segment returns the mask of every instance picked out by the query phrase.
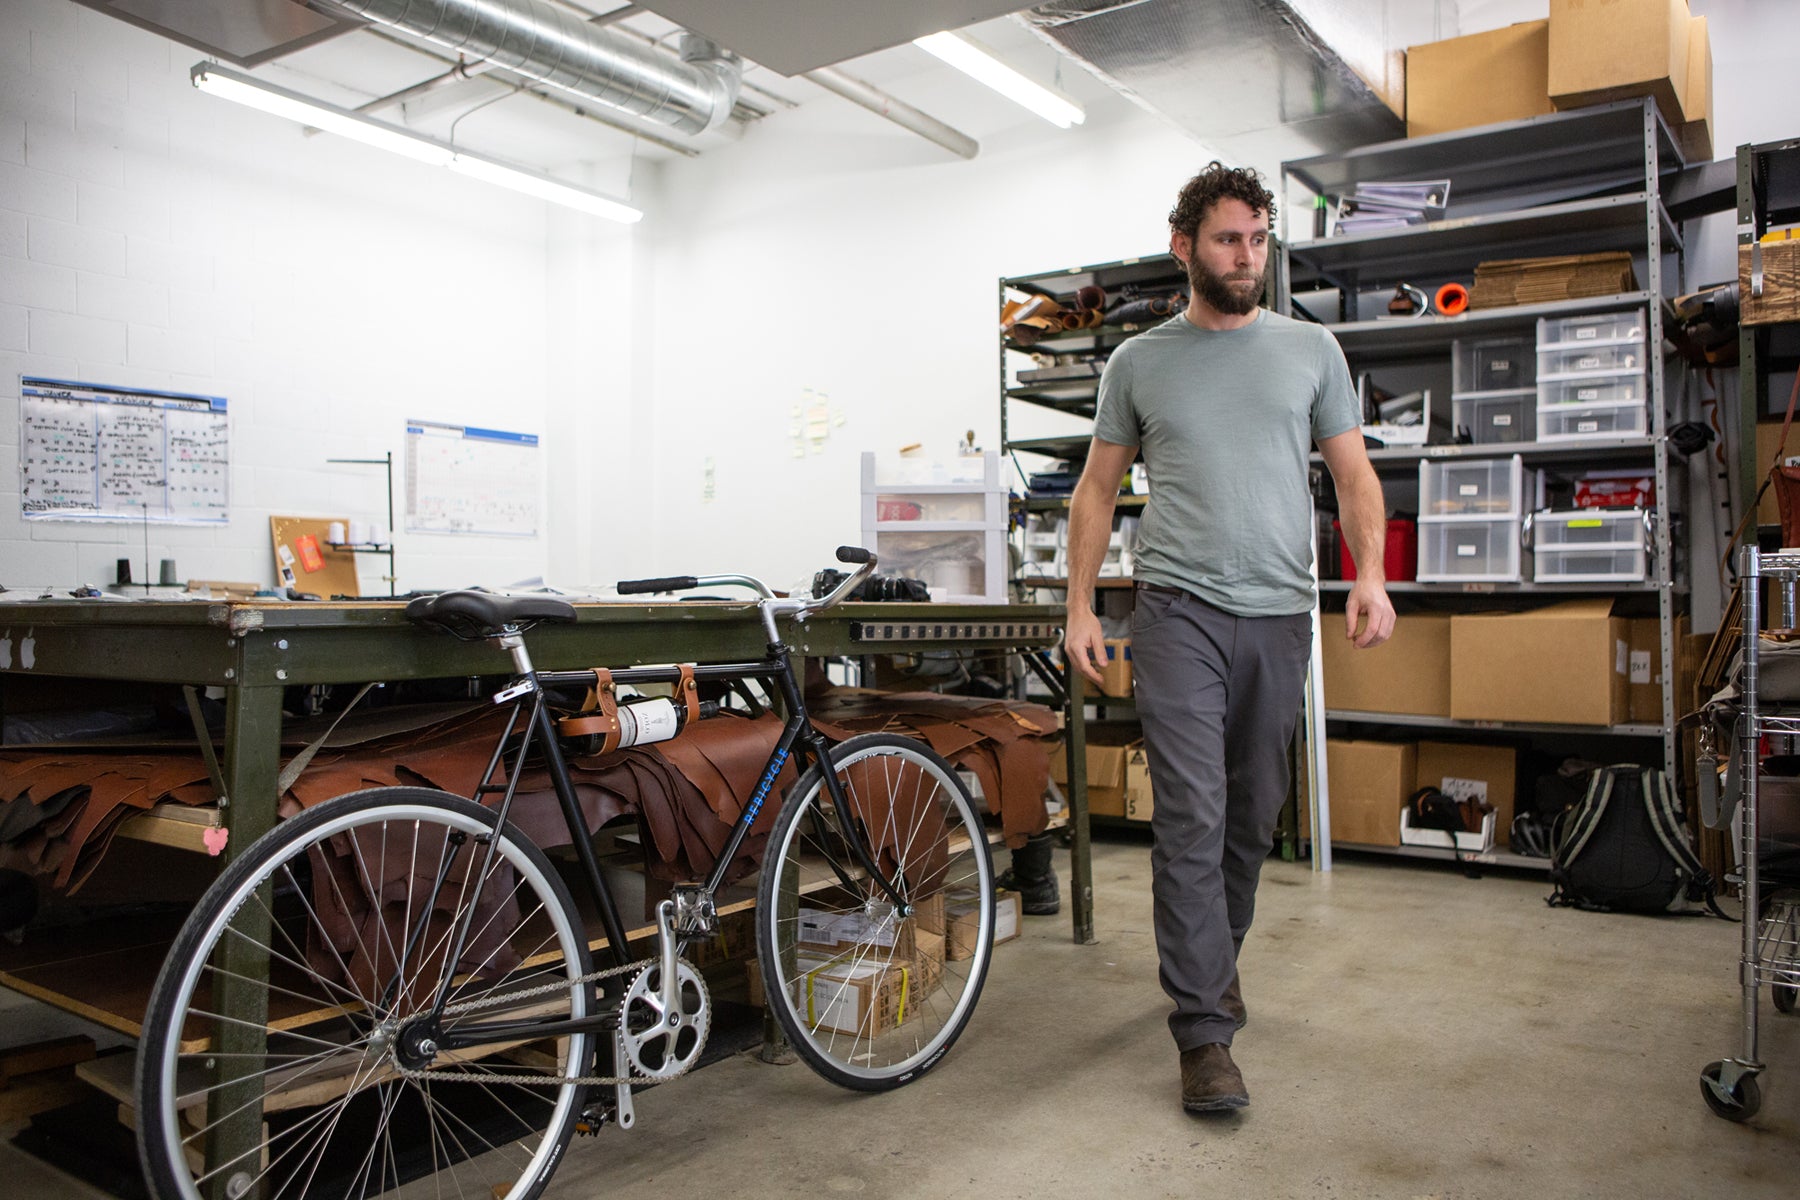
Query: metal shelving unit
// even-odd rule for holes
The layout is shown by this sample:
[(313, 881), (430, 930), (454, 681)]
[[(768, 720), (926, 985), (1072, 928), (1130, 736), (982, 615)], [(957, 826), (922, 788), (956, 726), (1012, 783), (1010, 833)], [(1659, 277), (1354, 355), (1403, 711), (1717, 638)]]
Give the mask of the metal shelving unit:
[[(1800, 142), (1799, 138), (1771, 143), (1741, 145), (1736, 152), (1738, 245), (1747, 248), (1771, 227), (1800, 221)], [(1772, 375), (1780, 378), (1800, 368), (1800, 324), (1739, 325), (1739, 429), (1753, 430), (1759, 419), (1781, 415), (1767, 410)], [(1760, 460), (1754, 437), (1740, 438), (1735, 509), (1740, 515), (1756, 494), (1769, 463)], [(1789, 449), (1800, 454), (1800, 438)]]
[[(1632, 311), (1645, 314), (1644, 345), (1661, 348), (1667, 298), (1682, 290), (1683, 239), (1661, 198), (1663, 183), (1684, 166), (1679, 148), (1653, 103), (1646, 98), (1419, 139), (1403, 140), (1283, 164), (1284, 211), (1310, 223), (1312, 208), (1298, 193), (1334, 200), (1365, 181), (1447, 179), (1452, 182), (1445, 219), (1401, 229), (1296, 242), (1302, 230), (1287, 227), (1284, 285), (1338, 340), (1355, 371), (1446, 375), (1455, 339), (1534, 335), (1539, 319)], [(1397, 447), (1371, 450), (1377, 472), (1396, 481), (1427, 461), (1522, 456), (1528, 467), (1584, 464), (1640, 468), (1654, 477), (1656, 497), (1650, 578), (1635, 584), (1394, 584), (1391, 592), (1452, 603), (1468, 594), (1518, 604), (1578, 595), (1625, 595), (1659, 617), (1661, 662), (1675, 663), (1674, 622), (1686, 594), (1670, 531), (1670, 516), (1681, 507), (1669, 459), (1664, 359), (1653, 350), (1646, 367), (1648, 434), (1598, 441)], [(1431, 293), (1442, 281), (1468, 282), (1479, 262), (1600, 251), (1630, 252), (1637, 286), (1619, 294), (1470, 311), (1457, 317), (1394, 318), (1374, 315), (1402, 280)], [(1665, 770), (1677, 772), (1675, 671), (1662, 671), (1662, 722), (1598, 727), (1487, 723), (1327, 710), (1323, 720), (1522, 736), (1595, 735), (1657, 742)], [(1349, 591), (1349, 584), (1322, 584), (1324, 597)]]

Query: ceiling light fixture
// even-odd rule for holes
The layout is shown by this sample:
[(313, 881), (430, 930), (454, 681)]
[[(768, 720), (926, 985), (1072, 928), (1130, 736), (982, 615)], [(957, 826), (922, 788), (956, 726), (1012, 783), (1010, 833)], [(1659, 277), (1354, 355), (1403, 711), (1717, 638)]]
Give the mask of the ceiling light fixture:
[(939, 32), (914, 40), (915, 45), (1061, 128), (1081, 124), (1085, 118), (1084, 110), (1069, 98), (1029, 79), (993, 56), (991, 52), (963, 35), (953, 32)]
[(449, 144), (301, 95), (208, 61), (193, 66), (190, 77), (196, 89), (293, 121), (436, 166), (443, 166), (483, 181), (621, 223), (634, 223), (642, 218), (643, 212), (611, 197), (555, 179), (544, 173), (457, 149)]

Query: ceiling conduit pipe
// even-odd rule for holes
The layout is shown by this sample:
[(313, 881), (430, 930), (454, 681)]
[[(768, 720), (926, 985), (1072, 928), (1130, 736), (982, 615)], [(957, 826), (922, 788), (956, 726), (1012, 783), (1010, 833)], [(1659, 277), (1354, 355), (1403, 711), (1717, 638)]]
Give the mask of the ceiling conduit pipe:
[(979, 153), (979, 141), (833, 66), (805, 72), (803, 77), (823, 88), (868, 109), (945, 148), (964, 159), (973, 159)]
[(335, 0), (335, 6), (382, 26), (399, 30), (451, 51), (498, 65), (531, 79), (694, 135), (715, 129), (731, 115), (741, 79), (741, 59), (692, 33), (681, 36), (679, 61), (544, 0)]

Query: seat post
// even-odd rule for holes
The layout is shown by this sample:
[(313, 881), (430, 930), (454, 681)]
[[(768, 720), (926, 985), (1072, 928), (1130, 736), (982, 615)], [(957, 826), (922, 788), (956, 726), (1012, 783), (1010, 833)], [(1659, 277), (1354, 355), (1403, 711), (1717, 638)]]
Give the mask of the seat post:
[(522, 677), (531, 675), (533, 670), (522, 634), (516, 626), (508, 626), (503, 629), (500, 634), (493, 639), (498, 646), (510, 652), (516, 673)]

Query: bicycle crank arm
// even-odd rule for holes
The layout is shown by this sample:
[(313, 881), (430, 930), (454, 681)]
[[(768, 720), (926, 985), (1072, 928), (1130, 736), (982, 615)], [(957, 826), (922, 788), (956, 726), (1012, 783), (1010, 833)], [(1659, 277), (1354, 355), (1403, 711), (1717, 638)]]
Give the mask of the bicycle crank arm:
[(680, 1013), (680, 982), (676, 968), (677, 948), (675, 925), (675, 906), (673, 900), (664, 900), (657, 905), (657, 918), (660, 958), (659, 981), (659, 996), (661, 1011), (665, 1018), (673, 1015), (678, 1021)]
[(626, 1066), (628, 1059), (622, 1027), (614, 1027), (614, 1069), (619, 1081), (614, 1084), (614, 1118), (620, 1130), (631, 1130), (635, 1123), (632, 1095), (632, 1087), (627, 1074)]

